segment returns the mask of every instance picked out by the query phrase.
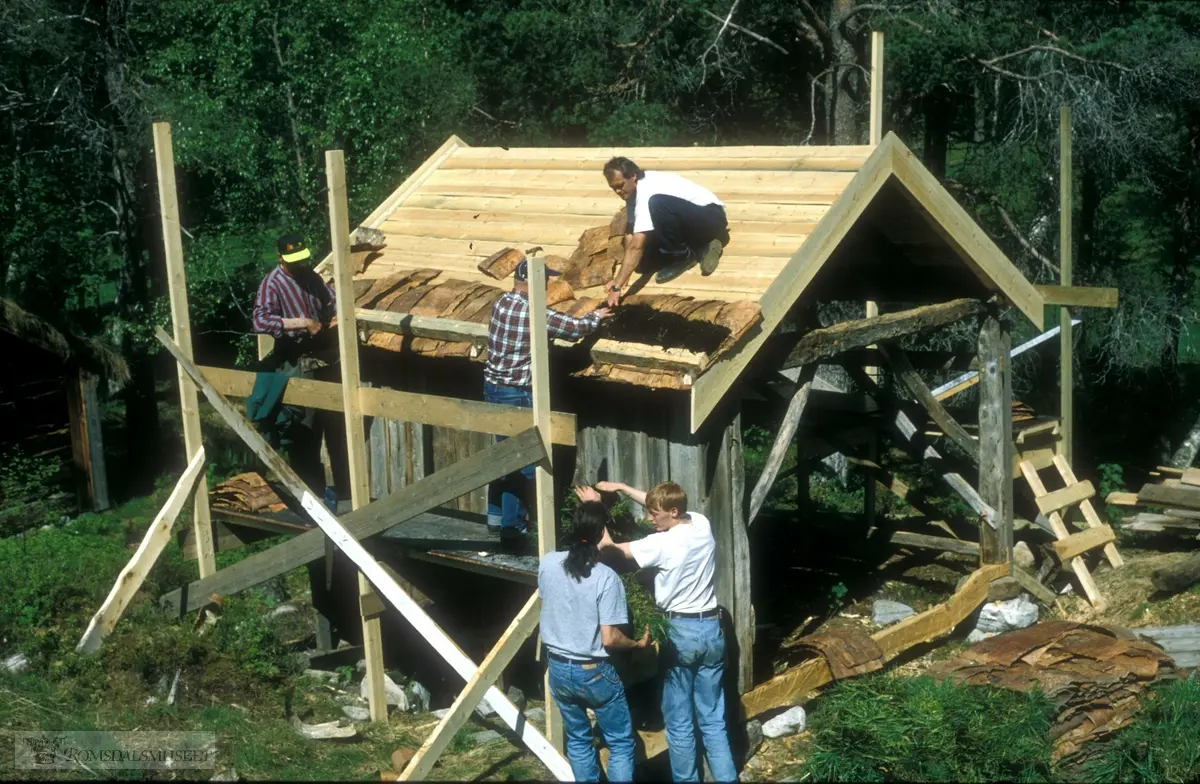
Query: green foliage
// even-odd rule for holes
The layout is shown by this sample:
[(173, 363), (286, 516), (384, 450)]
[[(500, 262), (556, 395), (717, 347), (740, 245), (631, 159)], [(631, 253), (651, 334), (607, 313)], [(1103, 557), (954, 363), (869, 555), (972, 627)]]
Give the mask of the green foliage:
[(46, 456), (30, 456), (18, 447), (11, 447), (0, 454), (0, 539), (24, 529), (57, 520), (62, 507), (52, 504), (40, 507), (40, 512), (31, 515), (21, 511), (25, 505), (37, 502), (44, 502), (58, 490), (63, 488), (64, 463), (62, 459)]
[(1190, 679), (1166, 684), (1155, 689), (1149, 697), (1143, 700), (1143, 706), (1130, 725), (1117, 733), (1108, 744), (1103, 756), (1089, 764), (1082, 772), (1082, 780), (1093, 782), (1180, 782), (1200, 780), (1200, 745), (1197, 740), (1200, 723), (1200, 681)]
[(922, 781), (926, 782), (1047, 781), (1050, 777), (1050, 740), (1048, 735), (1054, 711), (1052, 703), (1041, 693), (1021, 694), (990, 687), (956, 686), (948, 682), (938, 684), (928, 677), (906, 678), (880, 674), (839, 682), (816, 702), (809, 724), (812, 730), (812, 753), (805, 766), (805, 775), (817, 781)]
[(844, 605), (845, 599), (849, 591), (844, 582), (838, 582), (830, 587), (829, 592), (829, 610), (831, 614), (835, 614)]
[(88, 616), (100, 605), (129, 555), (124, 547), (123, 528), (115, 515), (81, 515), (67, 527), (34, 531), (0, 540), (0, 619), (0, 631), (8, 646), (15, 646), (34, 659), (52, 655), (64, 645), (73, 645), (84, 628), (77, 627), (76, 614)]
[(285, 675), (296, 675), (299, 671), (299, 666), (289, 655), (290, 651), (281, 638), (277, 627), (267, 620), (265, 604), (255, 597), (233, 598), (226, 601), (220, 622), (214, 627), (214, 637), (217, 650), (237, 660), (242, 668), (254, 676), (266, 678), (278, 678)]

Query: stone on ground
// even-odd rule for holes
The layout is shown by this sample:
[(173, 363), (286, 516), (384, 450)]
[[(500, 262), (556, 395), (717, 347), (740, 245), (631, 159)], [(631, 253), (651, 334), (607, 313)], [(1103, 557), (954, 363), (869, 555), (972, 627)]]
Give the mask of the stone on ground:
[(540, 707), (534, 707), (525, 712), (526, 721), (536, 726), (541, 726), (545, 724), (546, 718), (545, 708)]
[(1023, 541), (1019, 541), (1013, 545), (1013, 561), (1016, 565), (1026, 569), (1033, 569), (1036, 563), (1035, 557), (1027, 543)]
[(526, 696), (522, 690), (515, 686), (510, 686), (506, 693), (507, 698), (520, 710), (522, 710), (526, 703)]
[(747, 741), (747, 746), (745, 755), (747, 759), (752, 758), (757, 752), (763, 743), (764, 735), (763, 725), (761, 721), (754, 719), (746, 722), (745, 729)]
[(344, 714), (350, 719), (354, 721), (370, 721), (370, 713), (369, 708), (355, 705), (343, 705), (341, 709)]
[(803, 732), (806, 727), (806, 714), (803, 706), (796, 706), (770, 719), (762, 724), (762, 733), (769, 738), (781, 738)]
[[(387, 704), (396, 706), (399, 711), (406, 713), (409, 709), (409, 701), (405, 690), (384, 674), (384, 687)], [(370, 683), (365, 677), (360, 685), (360, 696), (365, 699), (370, 700)]]
[(15, 675), (19, 675), (25, 673), (29, 668), (29, 661), (27, 656), (22, 653), (17, 653), (4, 658), (2, 663), (0, 663), (0, 669)]
[(426, 712), (430, 709), (431, 695), (428, 689), (419, 682), (414, 679), (408, 684), (407, 693), (410, 703), (411, 709), (415, 711)]
[(988, 602), (981, 607), (975, 628), (968, 637), (968, 642), (974, 643), (999, 634), (1029, 627), (1038, 621), (1038, 606), (1023, 595), (1017, 598), (998, 602)]
[(1021, 594), (1022, 588), (1015, 578), (1006, 576), (997, 579), (989, 584), (988, 597), (988, 602), (1002, 602), (1018, 598)]
[(502, 739), (502, 735), (498, 732), (494, 730), (485, 730), (470, 734), (470, 743), (474, 746), (481, 746), (494, 741)]
[(879, 626), (887, 626), (917, 614), (912, 607), (899, 602), (881, 599), (874, 602), (872, 609), (872, 622)]

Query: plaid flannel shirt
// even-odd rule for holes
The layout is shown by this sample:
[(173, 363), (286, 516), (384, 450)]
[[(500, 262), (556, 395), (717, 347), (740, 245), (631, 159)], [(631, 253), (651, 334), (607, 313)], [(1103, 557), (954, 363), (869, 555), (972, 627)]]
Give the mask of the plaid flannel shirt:
[[(485, 383), (515, 387), (531, 387), (531, 345), (529, 325), (529, 302), (524, 294), (510, 291), (504, 294), (493, 306), (488, 331), (488, 357), (484, 373)], [(578, 318), (547, 308), (547, 329), (550, 337), (575, 340), (590, 334), (599, 326), (600, 318), (594, 313)]]

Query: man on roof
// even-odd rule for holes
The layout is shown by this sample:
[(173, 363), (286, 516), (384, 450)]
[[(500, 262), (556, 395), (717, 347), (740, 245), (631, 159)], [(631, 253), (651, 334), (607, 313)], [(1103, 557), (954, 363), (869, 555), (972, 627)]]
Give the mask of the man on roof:
[(657, 283), (665, 283), (676, 278), (699, 263), (702, 275), (711, 275), (717, 267), (725, 245), (730, 241), (724, 204), (709, 190), (676, 174), (658, 171), (644, 171), (628, 158), (615, 156), (604, 165), (603, 173), (611, 189), (626, 202), (627, 224), (623, 260), (615, 277), (606, 287), (606, 300), (611, 307), (617, 305), (623, 290), (645, 255), (654, 253), (661, 263), (655, 279)]
[[(523, 259), (515, 270), (513, 289), (499, 298), (493, 306), (488, 329), (488, 354), (484, 374), (484, 397), (487, 402), (527, 408), (532, 407), (532, 370), (528, 291), (529, 262)], [(528, 509), (527, 498), (534, 473), (532, 465), (488, 485), (488, 531), (500, 534), (502, 540), (511, 543), (522, 541), (528, 531)], [(612, 314), (608, 308), (600, 308), (578, 318), (546, 308), (547, 329), (550, 337), (577, 340), (595, 331), (601, 320)], [(547, 266), (546, 276), (559, 275)]]
[(255, 392), (247, 404), (252, 421), (271, 432), (277, 444), (287, 447), (289, 459), (295, 471), (314, 492), (324, 487), (325, 503), (336, 512), (337, 489), (325, 486), (325, 473), (320, 457), (321, 436), (328, 436), (331, 462), (336, 470), (344, 461), (333, 459), (335, 452), (340, 456), (345, 451), (334, 446), (341, 441), (336, 417), (324, 416), (313, 410), (280, 406), (283, 390), (288, 378), (314, 378), (319, 370), (337, 362), (337, 348), (329, 325), (335, 313), (335, 295), (333, 290), (311, 267), (311, 250), (297, 234), (287, 234), (277, 241), (278, 264), (264, 278), (259, 287), (253, 308), (252, 329), (254, 333), (271, 335), (275, 339), (273, 351), (260, 361), (259, 374), (275, 374), (276, 384), (269, 376), (256, 381)]

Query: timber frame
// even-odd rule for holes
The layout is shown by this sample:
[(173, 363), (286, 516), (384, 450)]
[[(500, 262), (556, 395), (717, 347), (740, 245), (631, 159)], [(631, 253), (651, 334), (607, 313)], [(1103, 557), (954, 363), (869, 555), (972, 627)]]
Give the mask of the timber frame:
[[(948, 602), (871, 636), (884, 663), (953, 630), (986, 598), (988, 583), (1010, 573), (1045, 601), (1046, 586), (1012, 566), (1014, 471), (1029, 480), (1039, 511), (1036, 524), (1055, 531), (1055, 552), (1085, 581), (1084, 553), (1099, 547), (1119, 566), (1110, 531), (1080, 504), (1090, 486), (1074, 479), (1049, 426), (1013, 424), (1011, 357), (1063, 331), (1060, 326), (1013, 351), (1005, 305), (1041, 329), (1045, 304), (1113, 307), (1115, 290), (1032, 285), (895, 135), (882, 129), (882, 35), (873, 36), (871, 145), (827, 151), (770, 147), (770, 167), (791, 156), (848, 175), (845, 184), (760, 295), (761, 322), (719, 356), (598, 339), (584, 351), (594, 361), (667, 369), (687, 376), (687, 388), (652, 391), (576, 378), (553, 386), (545, 328), (543, 258), (531, 258), (532, 411), (475, 401), (423, 381), (405, 390), (364, 385), (365, 335), (373, 331), (468, 344), (473, 359), (486, 348), (486, 328), (469, 321), (356, 307), (349, 249), (351, 239), (342, 151), (326, 153), (332, 252), (321, 265), (337, 289), (341, 381), (289, 380), (282, 402), (344, 414), (352, 510), (336, 518), (226, 399), (249, 396), (255, 377), (249, 372), (195, 365), (192, 354), (170, 128), (161, 122), (154, 129), (173, 330), (156, 336), (176, 361), (188, 465), (163, 509), (78, 645), (93, 652), (114, 626), (163, 546), (184, 505), (192, 498), (198, 578), (160, 597), (168, 613), (202, 612), (214, 594), (232, 594), (341, 550), (356, 570), (372, 721), (386, 720), (379, 618), (391, 605), (466, 684), (400, 778), (423, 779), (477, 704), (485, 700), (561, 781), (572, 777), (562, 753), (561, 719), (548, 699), (545, 733), (533, 728), (494, 684), (539, 623), (540, 600), (535, 590), (478, 666), (425, 612), (418, 590), (368, 552), (363, 542), (388, 535), (526, 465), (535, 465), (539, 556), (555, 549), (554, 479), (588, 483), (614, 477), (642, 487), (670, 479), (684, 486), (691, 506), (713, 519), (718, 552), (717, 593), (732, 619), (732, 656), (744, 719), (796, 702), (834, 677), (827, 660), (812, 659), (756, 685), (749, 529), (759, 515), (793, 442), (801, 462), (840, 452), (869, 477), (869, 499), (878, 488), (920, 504), (879, 458), (877, 438), (888, 438), (934, 471), (973, 511), (979, 542), (961, 539), (931, 511), (912, 522), (940, 532), (888, 531), (895, 547), (943, 550), (978, 559), (978, 567)], [(293, 537), (225, 569), (216, 570), (198, 407), (200, 394), (268, 467), (316, 528), (274, 523)], [(924, 239), (910, 243), (919, 256), (930, 236), (959, 273), (955, 284), (914, 299), (912, 285), (872, 290), (864, 318), (810, 329), (797, 328), (815, 302), (840, 291), (835, 273), (852, 253), (867, 247), (855, 229), (898, 205), (920, 221)], [(741, 403), (754, 387), (787, 406), (756, 487), (745, 488)], [(453, 136), (360, 225), (379, 229), (439, 171), (503, 165)], [(389, 473), (397, 450), (418, 451), (410, 426), (483, 435), (435, 466), (394, 482)], [(967, 320), (977, 322), (974, 346), (940, 354), (907, 351), (899, 341)], [(536, 585), (536, 574), (506, 574), (463, 553), (411, 550), (411, 557)], [(508, 157), (503, 166), (572, 166), (603, 154), (536, 151), (532, 158)], [(946, 402), (971, 386), (979, 386), (978, 428), (957, 420)], [(856, 395), (830, 388), (816, 375), (820, 364), (842, 365), (858, 388)], [(1090, 528), (1070, 535), (1058, 510), (1079, 503)], [(1055, 467), (1069, 487), (1047, 493), (1036, 471)], [(948, 384), (933, 387), (921, 375), (924, 371), (968, 370)], [(831, 412), (852, 423), (819, 429), (812, 411)], [(661, 734), (643, 733), (648, 757), (666, 748)], [(695, 162), (693, 151), (657, 150), (668, 160)], [(574, 468), (555, 456), (574, 448)], [(737, 148), (746, 161), (755, 161), (753, 148)], [(883, 372), (895, 374), (896, 387), (883, 383)], [(564, 410), (551, 411), (551, 389)]]

